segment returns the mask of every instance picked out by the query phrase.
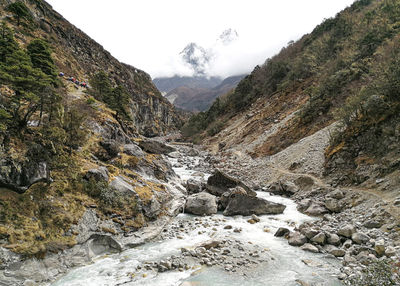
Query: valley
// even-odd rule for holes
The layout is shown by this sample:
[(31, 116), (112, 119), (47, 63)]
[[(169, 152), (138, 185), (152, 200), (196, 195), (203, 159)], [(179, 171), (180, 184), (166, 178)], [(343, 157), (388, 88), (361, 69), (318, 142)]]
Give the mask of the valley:
[(291, 41), (276, 54), (246, 74), (231, 70), (223, 76), (214, 76), (212, 72), (217, 57), (240, 39), (235, 29), (227, 29), (207, 48), (190, 41), (178, 55), (191, 73), (154, 78), (142, 70), (121, 62), (42, 0), (0, 0), (0, 285), (12, 286), (149, 285), (194, 286), (207, 285), (373, 286), (400, 285), (400, 45), (400, 3), (394, 0), (358, 0), (296, 41)]

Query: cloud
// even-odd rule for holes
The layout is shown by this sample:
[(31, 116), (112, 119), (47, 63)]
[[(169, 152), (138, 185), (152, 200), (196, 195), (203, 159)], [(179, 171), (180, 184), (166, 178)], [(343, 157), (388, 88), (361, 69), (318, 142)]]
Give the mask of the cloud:
[[(213, 56), (207, 74), (224, 76), (237, 73), (250, 72), (255, 65), (260, 64), (276, 53), (290, 40), (295, 40), (305, 33), (309, 32), (325, 18), (331, 17), (355, 0), (285, 0), (277, 1), (255, 0), (248, 1), (240, 0), (205, 0), (201, 1), (163, 0), (130, 1), (118, 0), (112, 2), (105, 0), (88, 1), (76, 0), (61, 1), (57, 0), (46, 0), (63, 16), (101, 44), (114, 56), (120, 60), (150, 73), (151, 77), (170, 76), (174, 74), (189, 75), (193, 72), (180, 58), (179, 53), (189, 42), (195, 42), (204, 47), (213, 48)], [(215, 41), (221, 31), (228, 28), (236, 28), (239, 35), (238, 41), (226, 48), (215, 47)]]

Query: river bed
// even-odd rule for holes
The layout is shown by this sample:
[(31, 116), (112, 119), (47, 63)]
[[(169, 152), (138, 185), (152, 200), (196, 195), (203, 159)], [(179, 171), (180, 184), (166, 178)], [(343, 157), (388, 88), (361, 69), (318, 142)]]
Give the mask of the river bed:
[[(200, 217), (187, 214), (179, 214), (167, 228), (166, 233), (154, 241), (118, 254), (97, 257), (93, 264), (72, 270), (51, 285), (55, 286), (134, 285), (161, 285), (165, 286), (192, 285), (200, 286), (207, 285), (253, 286), (260, 285), (283, 285), (287, 286), (296, 285), (322, 285), (331, 286), (342, 285), (336, 277), (340, 266), (338, 260), (321, 254), (310, 253), (295, 247), (289, 246), (286, 239), (274, 237), (274, 233), (280, 227), (291, 229), (306, 221), (315, 219), (300, 213), (296, 209), (296, 205), (292, 200), (277, 196), (272, 196), (264, 192), (258, 192), (257, 196), (286, 205), (284, 213), (280, 215), (268, 215), (260, 216), (260, 222), (252, 224), (246, 221), (250, 218), (241, 216), (227, 217), (219, 213), (215, 215), (206, 217)], [(194, 249), (201, 244), (211, 240), (223, 241), (250, 247), (257, 252), (257, 257), (248, 259), (249, 263), (237, 271), (226, 271), (223, 266), (219, 265), (208, 267), (195, 260), (183, 269), (163, 272), (159, 272), (145, 266), (153, 262), (181, 256), (181, 248)], [(182, 180), (189, 180), (196, 172), (183, 165), (173, 168)], [(170, 158), (171, 163), (176, 166), (178, 159)], [(241, 232), (234, 232), (238, 228)], [(235, 258), (241, 259), (243, 255)], [(198, 162), (194, 157), (193, 162)]]

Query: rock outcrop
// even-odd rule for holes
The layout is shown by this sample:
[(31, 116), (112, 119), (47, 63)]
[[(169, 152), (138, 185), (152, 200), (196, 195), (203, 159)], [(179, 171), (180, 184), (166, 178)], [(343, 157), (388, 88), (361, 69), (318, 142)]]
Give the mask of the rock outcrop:
[[(24, 161), (21, 162), (7, 157), (2, 154), (0, 157), (0, 187), (8, 188), (19, 193), (23, 193), (32, 185), (38, 182), (50, 180), (49, 168), (46, 162), (37, 162), (28, 158)], [(3, 156), (5, 158), (1, 158)]]

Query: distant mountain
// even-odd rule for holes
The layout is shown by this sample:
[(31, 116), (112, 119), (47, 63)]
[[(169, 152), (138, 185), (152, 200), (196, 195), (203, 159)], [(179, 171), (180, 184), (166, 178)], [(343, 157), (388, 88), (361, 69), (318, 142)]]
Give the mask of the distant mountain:
[(189, 65), (193, 70), (195, 75), (205, 75), (211, 56), (210, 52), (208, 52), (202, 47), (197, 44), (192, 42), (187, 45), (180, 53), (181, 56), (185, 63)]
[(189, 43), (179, 54), (183, 62), (192, 70), (193, 76), (181, 76), (177, 75), (170, 77), (155, 78), (153, 82), (160, 91), (165, 95), (167, 99), (177, 107), (187, 111), (203, 111), (209, 107), (214, 99), (234, 88), (243, 77), (242, 75), (229, 77), (224, 80), (220, 77), (213, 76), (209, 77), (210, 71), (210, 67), (218, 51), (235, 42), (238, 38), (238, 33), (232, 29), (227, 29), (222, 32), (213, 45), (207, 49), (194, 42)]
[(167, 93), (165, 96), (169, 101), (177, 107), (189, 111), (203, 111), (210, 107), (213, 101), (218, 97), (228, 92), (236, 87), (236, 86), (245, 75), (239, 75), (226, 78), (218, 85), (212, 88), (205, 88), (195, 87), (181, 86), (174, 89)]
[(156, 78), (152, 81), (160, 91), (165, 94), (179, 87), (185, 86), (191, 88), (212, 88), (220, 84), (223, 80), (219, 77), (210, 77), (208, 78), (204, 76), (195, 76), (191, 77), (185, 76), (184, 77), (178, 76), (169, 77)]

